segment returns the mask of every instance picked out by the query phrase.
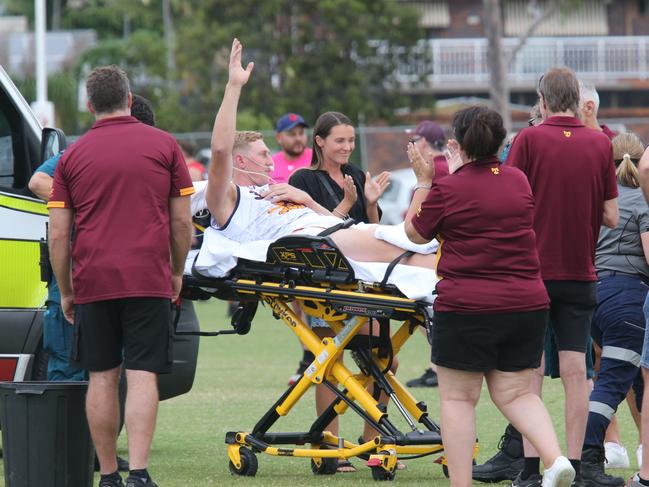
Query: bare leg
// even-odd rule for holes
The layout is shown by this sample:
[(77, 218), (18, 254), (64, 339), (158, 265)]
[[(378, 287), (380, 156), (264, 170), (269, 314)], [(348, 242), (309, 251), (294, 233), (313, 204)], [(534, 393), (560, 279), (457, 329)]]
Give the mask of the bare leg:
[[(542, 396), (542, 389), (544, 377), (545, 365), (545, 355), (543, 355), (540, 366), (536, 369), (533, 370), (529, 386), (531, 392), (541, 398)], [(535, 457), (539, 457), (539, 453), (530, 442), (525, 435), (522, 435), (523, 440), (524, 452), (525, 457), (531, 458)]]
[(120, 414), (119, 410), (118, 387), (120, 372), (120, 366), (106, 371), (89, 373), (89, 382), (86, 400), (86, 407), (88, 423), (100, 466), (100, 474), (109, 474), (117, 471), (116, 454), (116, 444), (119, 431)]
[(128, 387), (125, 412), (125, 420), (128, 437), (129, 459), (131, 470), (147, 468), (151, 444), (155, 427), (159, 398), (157, 380), (157, 375), (151, 372), (138, 370), (131, 370), (127, 369), (126, 374)]
[(641, 416), (640, 411), (638, 411), (635, 392), (632, 387), (627, 394), (626, 398), (627, 404), (635, 424), (639, 434), (641, 430)]
[(472, 453), (476, 437), (475, 414), (475, 407), (479, 399), (483, 377), (483, 372), (469, 372), (438, 366), (439, 387), (441, 407), (441, 425), (442, 435), (449, 474), (452, 487), (470, 487), (472, 483)]
[(535, 372), (531, 369), (518, 372), (506, 372), (495, 370), (487, 372), (486, 378), (492, 400), (501, 412), (517, 430), (533, 444), (546, 468), (552, 465), (556, 459), (561, 453), (557, 437), (553, 427), (551, 419), (539, 396), (530, 391), (530, 383)]
[(585, 353), (570, 351), (559, 351), (560, 373), (565, 392), (565, 414), (567, 450), (569, 459), (580, 459), (584, 440), (588, 414), (589, 386), (586, 376)]
[[(344, 255), (354, 260), (361, 262), (390, 262), (402, 254), (404, 250), (394, 245), (378, 239), (374, 235), (375, 229), (375, 225), (369, 225), (363, 229), (351, 228), (339, 230), (333, 233), (331, 237), (336, 245)], [(433, 269), (435, 268), (435, 254), (414, 254), (413, 256), (403, 261), (404, 264)]]
[(612, 415), (608, 428), (606, 429), (604, 442), (611, 442), (616, 443), (622, 445), (618, 421), (617, 422), (616, 415)]

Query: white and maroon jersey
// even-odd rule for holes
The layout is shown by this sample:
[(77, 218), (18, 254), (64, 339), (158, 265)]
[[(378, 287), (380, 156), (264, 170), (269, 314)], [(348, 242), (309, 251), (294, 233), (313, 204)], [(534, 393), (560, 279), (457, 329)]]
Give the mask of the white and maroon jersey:
[(294, 233), (304, 233), (313, 234), (330, 227), (342, 221), (341, 219), (330, 215), (321, 215), (302, 205), (289, 202), (274, 202), (263, 199), (263, 195), (269, 186), (237, 186), (237, 199), (234, 210), (226, 223), (220, 228), (213, 217), (211, 225), (229, 239), (241, 243), (262, 240), (275, 240), (283, 236)]

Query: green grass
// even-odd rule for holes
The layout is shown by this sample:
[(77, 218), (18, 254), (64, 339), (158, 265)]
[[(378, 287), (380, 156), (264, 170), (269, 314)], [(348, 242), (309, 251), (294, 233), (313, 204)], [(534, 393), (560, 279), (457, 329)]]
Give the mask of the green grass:
[[(194, 487), (236, 485), (240, 486), (375, 485), (370, 472), (362, 460), (353, 460), (359, 472), (316, 477), (310, 472), (309, 460), (258, 454), (259, 468), (257, 477), (234, 477), (229, 474), (224, 436), (227, 431), (250, 429), (284, 390), (287, 379), (294, 370), (302, 352), (295, 337), (283, 323), (272, 318), (268, 309), (260, 306), (251, 333), (245, 336), (225, 336), (213, 338), (202, 338), (196, 379), (191, 393), (161, 403), (151, 458), (150, 471), (160, 487)], [(506, 422), (491, 403), (483, 387), (483, 397), (478, 406), (478, 432), (481, 448), (478, 461), (482, 462), (494, 453)], [(433, 456), (409, 461), (407, 470), (398, 472), (395, 482), (401, 485), (413, 486), (448, 485), (440, 466), (432, 464)], [(404, 381), (421, 374), (428, 361), (427, 343), (419, 333), (409, 341), (399, 355), (400, 365), (398, 376)], [(306, 429), (314, 418), (313, 395), (311, 391), (286, 418), (282, 418), (276, 425), (276, 431), (297, 431)], [(228, 327), (223, 301), (211, 300), (196, 305), (203, 330)], [(563, 395), (560, 382), (547, 380), (545, 386), (545, 401), (553, 416), (558, 433), (563, 439)], [(637, 435), (627, 408), (623, 405), (618, 416), (624, 441), (634, 466)], [(414, 389), (415, 397), (428, 403), (430, 415), (437, 419), (439, 407), (437, 389)], [(342, 434), (352, 440), (358, 437), (362, 429), (361, 421), (350, 412), (342, 418)], [(120, 439), (120, 454), (126, 456), (125, 439), (124, 434)], [(628, 478), (633, 469), (617, 473)], [(0, 474), (0, 487), (4, 486), (4, 475)], [(391, 408), (392, 418), (397, 416)]]

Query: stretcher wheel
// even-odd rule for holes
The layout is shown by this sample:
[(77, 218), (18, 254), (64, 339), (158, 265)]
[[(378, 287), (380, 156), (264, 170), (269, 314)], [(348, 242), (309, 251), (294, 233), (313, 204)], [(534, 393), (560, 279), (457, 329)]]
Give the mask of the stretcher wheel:
[(241, 468), (237, 469), (231, 460), (229, 463), (229, 469), (231, 473), (235, 475), (246, 476), (255, 476), (257, 472), (258, 468), (258, 461), (256, 455), (252, 451), (245, 447), (241, 447), (239, 451), (240, 456), (241, 460)]
[(325, 458), (321, 458), (320, 466), (311, 458), (311, 469), (314, 475), (332, 475), (337, 472), (338, 462), (337, 458)]
[(378, 481), (390, 481), (394, 480), (395, 476), (395, 472), (390, 472), (379, 465), (371, 467), (373, 480)]

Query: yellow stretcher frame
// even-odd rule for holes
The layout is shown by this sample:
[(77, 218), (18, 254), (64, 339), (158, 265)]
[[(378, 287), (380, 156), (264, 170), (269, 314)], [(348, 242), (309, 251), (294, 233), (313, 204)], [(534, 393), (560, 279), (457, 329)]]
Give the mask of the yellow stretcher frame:
[[(375, 480), (394, 480), (398, 460), (441, 453), (435, 463), (441, 463), (447, 475), (440, 430), (436, 423), (428, 418), (425, 402), (418, 402), (389, 370), (391, 359), (374, 346), (371, 350), (355, 350), (354, 359), (363, 358), (356, 375), (338, 359), (370, 318), (383, 318), (384, 330), (382, 347), (391, 349), (394, 358), (419, 326), (427, 327), (430, 321), (428, 304), (406, 298), (394, 287), (356, 281), (346, 259), (326, 237), (293, 237), (279, 240), (270, 247), (268, 262), (260, 263), (241, 260), (228, 279), (215, 279), (197, 276), (185, 277), (185, 288), (200, 290), (189, 299), (204, 299), (211, 297), (241, 301), (239, 318), (233, 318), (234, 331), (225, 332), (244, 334), (248, 332), (259, 301), (263, 302), (294, 334), (303, 346), (316, 357), (297, 382), (288, 388), (251, 430), (232, 431), (225, 434), (230, 471), (236, 475), (255, 476), (258, 466), (255, 452), (277, 457), (299, 457), (311, 459), (311, 468), (314, 474), (332, 474), (336, 472), (337, 460), (360, 456), (366, 460)], [(308, 432), (288, 433), (268, 432), (272, 425), (280, 418), (288, 414), (310, 387), (325, 383), (338, 397), (313, 424)], [(322, 427), (351, 409), (382, 433), (360, 445), (334, 435)], [(365, 388), (373, 381), (390, 397), (391, 407), (404, 417), (412, 431), (403, 434), (390, 420), (386, 407), (380, 404)], [(313, 331), (291, 308), (291, 302), (297, 302), (306, 314), (325, 320), (334, 332), (335, 336), (320, 339)], [(400, 321), (397, 331), (391, 334), (387, 320)], [(477, 439), (473, 451), (473, 459), (477, 457), (479, 447)], [(224, 332), (202, 332), (203, 335), (216, 335)]]

